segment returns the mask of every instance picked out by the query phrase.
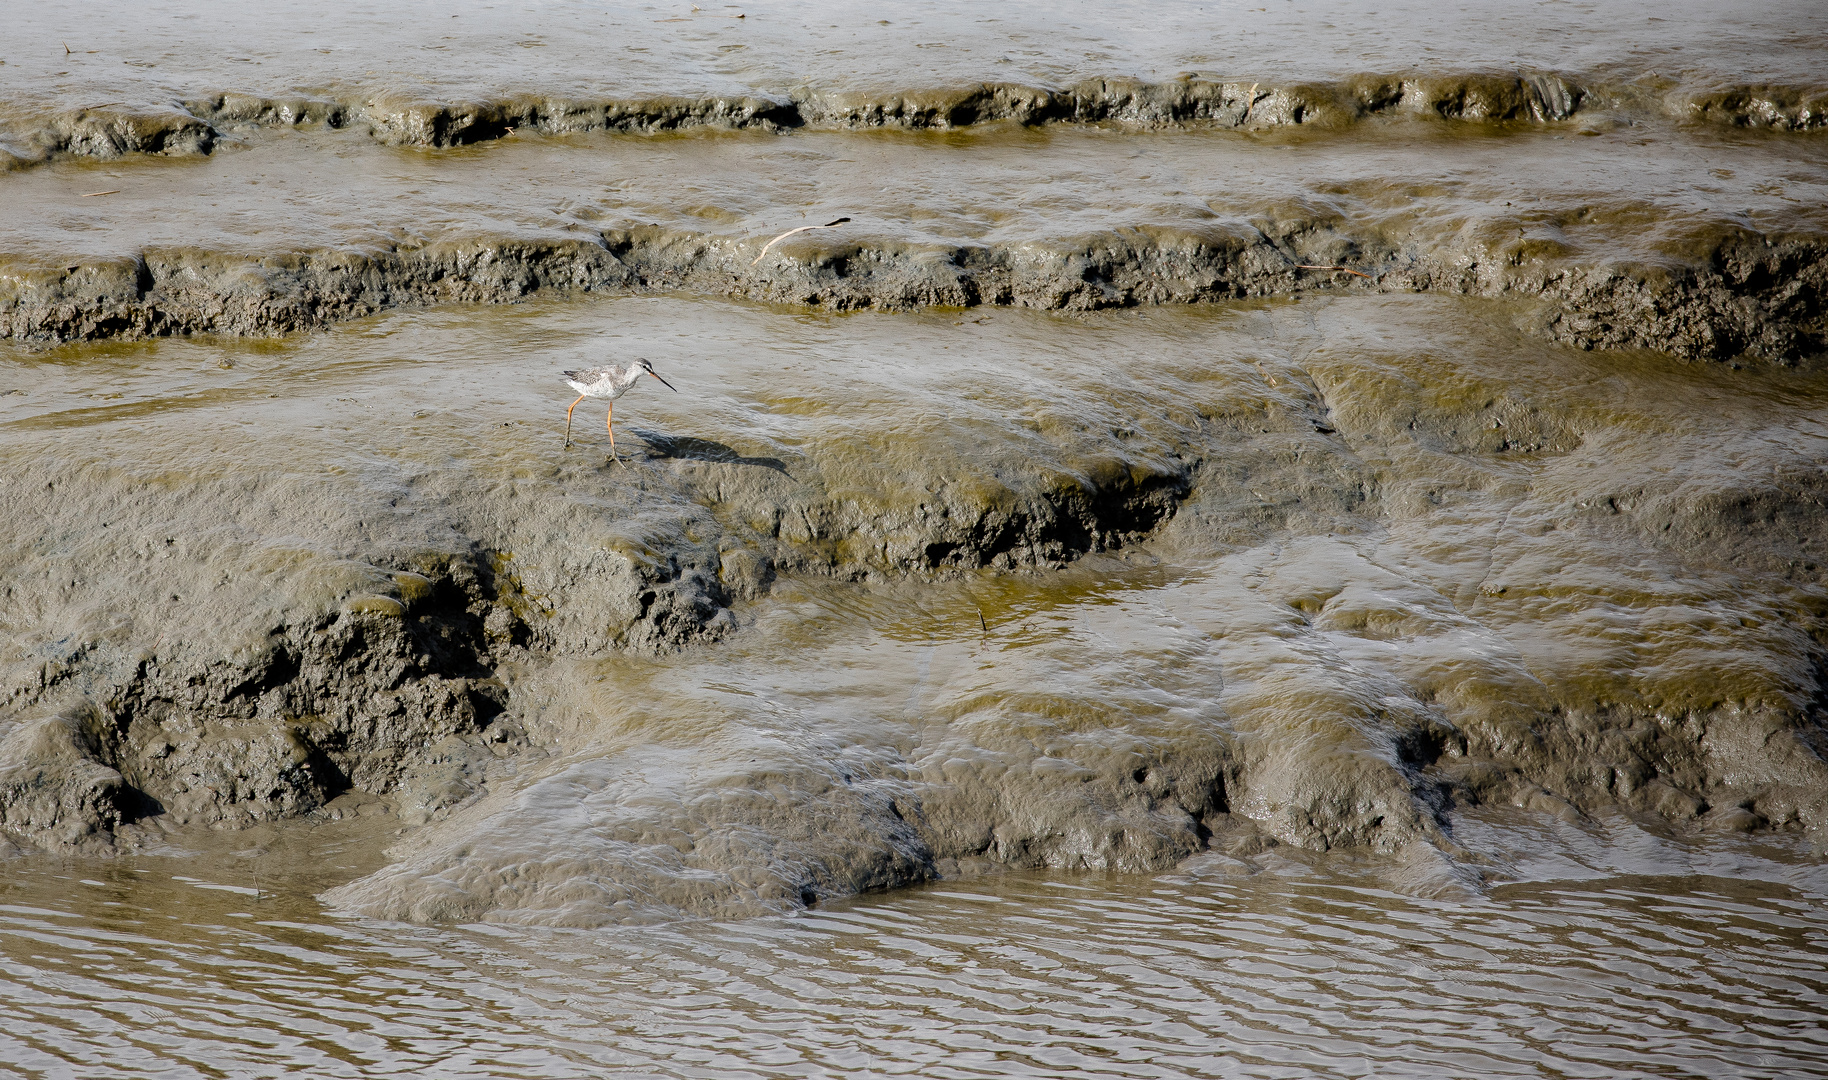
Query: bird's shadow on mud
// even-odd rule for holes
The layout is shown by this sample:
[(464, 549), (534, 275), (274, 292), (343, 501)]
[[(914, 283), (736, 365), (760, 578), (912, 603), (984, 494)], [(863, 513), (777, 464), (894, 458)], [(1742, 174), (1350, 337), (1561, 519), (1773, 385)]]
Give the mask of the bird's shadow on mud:
[(791, 477), (783, 461), (773, 457), (751, 457), (742, 455), (728, 445), (712, 440), (688, 436), (670, 435), (638, 429), (633, 432), (646, 442), (651, 457), (658, 459), (692, 460), (763, 467)]

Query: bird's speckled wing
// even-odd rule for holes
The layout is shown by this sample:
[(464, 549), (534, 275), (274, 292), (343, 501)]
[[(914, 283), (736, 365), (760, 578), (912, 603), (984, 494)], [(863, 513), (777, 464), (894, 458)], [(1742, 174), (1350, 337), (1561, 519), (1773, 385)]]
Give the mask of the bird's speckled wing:
[(560, 373), (567, 381), (590, 385), (613, 376), (614, 368), (593, 368), (591, 369), (569, 370)]

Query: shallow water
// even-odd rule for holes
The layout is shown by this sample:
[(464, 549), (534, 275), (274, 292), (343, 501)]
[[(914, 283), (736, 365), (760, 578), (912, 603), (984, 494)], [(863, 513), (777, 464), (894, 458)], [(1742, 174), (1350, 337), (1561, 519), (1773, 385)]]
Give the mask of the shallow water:
[[(836, 903), (794, 916), (605, 932), (406, 926), (330, 916), (309, 898), (310, 878), (270, 874), (254, 895), (254, 860), (227, 853), (42, 864), (14, 871), (0, 890), (0, 991), (8, 1016), (0, 1057), (22, 1075), (55, 1077), (127, 1070), (138, 1076), (576, 1076), (1309, 1077), (1607, 1076), (1795, 1077), (1828, 1075), (1820, 1018), (1828, 1003), (1828, 877), (1796, 846), (1723, 841), (1685, 847), (1619, 822), (1553, 838), (1572, 855), (1539, 879), (1474, 899), (1421, 900), (1390, 891), (1375, 866), (1266, 855), (1247, 861), (1208, 856), (1169, 876), (1012, 874)], [(1499, 846), (1531, 831), (1500, 822), (1484, 838)]]

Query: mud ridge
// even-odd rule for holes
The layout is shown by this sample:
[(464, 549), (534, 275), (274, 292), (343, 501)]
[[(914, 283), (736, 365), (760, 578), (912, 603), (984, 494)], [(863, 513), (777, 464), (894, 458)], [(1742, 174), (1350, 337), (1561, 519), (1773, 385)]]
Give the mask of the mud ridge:
[(763, 524), (717, 529), (697, 543), (664, 540), (644, 557), (580, 566), (558, 561), (536, 568), (488, 549), (407, 557), (327, 608), (294, 601), (285, 620), (228, 654), (184, 646), (131, 648), (107, 640), (63, 641), (42, 661), (10, 676), (3, 710), (15, 719), (0, 742), (0, 831), (28, 846), (103, 852), (113, 850), (117, 828), (139, 821), (231, 827), (310, 814), (346, 791), (391, 798), (409, 823), (441, 815), (514, 770), (513, 752), (528, 745), (499, 665), (615, 651), (669, 651), (716, 640), (734, 628), (731, 604), (765, 595), (780, 572), (859, 578), (951, 574), (967, 568), (1056, 566), (1137, 540), (1168, 519), (1190, 487), (1190, 466), (1160, 470), (1117, 468), (1093, 481), (1048, 477), (1021, 490), (942, 492), (900, 514), (885, 515), (822, 495), (818, 481), (728, 484), (726, 474), (749, 469), (692, 446), (655, 439), (659, 458), (708, 463), (689, 472), (686, 485), (713, 506), (726, 486), (747, 493), (724, 513)]
[(1091, 78), (1064, 88), (993, 82), (879, 94), (800, 88), (785, 93), (703, 98), (662, 95), (634, 99), (594, 100), (527, 94), (495, 100), (455, 102), (379, 96), (266, 95), (234, 91), (148, 104), (113, 104), (14, 120), (0, 144), (0, 169), (23, 167), (65, 156), (111, 159), (130, 154), (207, 155), (226, 139), (247, 137), (263, 129), (315, 124), (360, 131), (386, 145), (451, 147), (493, 140), (523, 129), (553, 134), (596, 132), (652, 133), (698, 129), (784, 132), (799, 129), (953, 129), (983, 124), (1119, 124), (1146, 128), (1211, 127), (1240, 129), (1337, 128), (1379, 116), (1412, 116), (1482, 124), (1563, 122), (1584, 112), (1604, 111), (1784, 132), (1817, 131), (1828, 125), (1828, 88), (1766, 85), (1660, 89), (1654, 81), (1620, 84), (1554, 72), (1474, 72), (1442, 75), (1366, 75), (1335, 82), (1279, 84), (1192, 76), (1161, 83), (1126, 77)]
[[(1028, 368), (1032, 386), (1003, 398), (949, 368), (915, 395), (867, 361), (848, 366), (853, 385), (787, 389), (792, 409), (691, 435), (626, 427), (627, 470), (583, 451), (542, 458), (517, 442), (428, 468), (410, 458), (346, 481), (303, 452), (299, 477), (237, 468), (215, 484), (137, 457), (164, 432), (129, 433), (105, 451), (54, 424), (16, 427), (23, 482), (4, 491), (7, 520), (29, 523), (5, 585), (20, 647), (1, 658), (0, 825), (15, 848), (133, 851), (179, 821), (228, 828), (378, 807), (418, 825), (390, 868), (335, 893), (337, 904), (383, 918), (607, 920), (774, 911), (862, 890), (1013, 866), (1150, 871), (1205, 850), (1428, 850), (1455, 860), (1454, 808), (1506, 804), (1574, 821), (1622, 807), (1687, 829), (1804, 831), (1828, 824), (1821, 737), (1820, 452), (1788, 436), (1807, 407), (1760, 385), (1814, 386), (1804, 372), (1671, 371), (1639, 356), (1593, 365), (1494, 330), (1513, 366), (1460, 371), (1450, 394), (1412, 376), (1452, 362), (1393, 345), (1319, 351), (1314, 320), (1366, 321), (1373, 308), (1482, 318), (1480, 304), (1397, 298), (1247, 313), (1283, 324), (1236, 355), (1204, 347), (1129, 387), (1107, 385), (1129, 355), (1111, 337), (1077, 369)], [(541, 717), (599, 706), (565, 697), (612, 664), (612, 696), (641, 689), (636, 655), (695, 649), (736, 686), (759, 665), (746, 633), (816, 577), (871, 584), (813, 589), (819, 603), (888, 602), (966, 651), (956, 693), (890, 716), (817, 715), (795, 736), (747, 694), (723, 716), (662, 703), (656, 718), (705, 724), (702, 771), (666, 767), (678, 752), (641, 724), (603, 753), (546, 763)], [(1510, 546), (1555, 542), (1554, 566), (1622, 562), (1685, 590), (1647, 597), (1557, 588), (1549, 611), (1474, 568), (1452, 589), (1377, 562), (1377, 547), (1443, 506), (1484, 506), (1491, 570), (1521, 590), (1538, 572)], [(942, 580), (1058, 567), (1105, 585), (1180, 549), (1211, 567), (1097, 607), (1084, 636), (1029, 635), (1035, 607), (923, 609)], [(1527, 662), (1492, 636), (1506, 618), (1560, 641), (1596, 608), (1625, 641), (1717, 618), (1719, 635), (1616, 675), (1548, 651)], [(846, 357), (902, 347), (914, 323), (954, 345), (1050, 320), (1005, 316), (954, 335), (947, 320), (863, 320), (846, 330)], [(1773, 410), (1759, 465), (1686, 474), (1748, 410)], [(458, 366), (525, 332), (473, 343), (440, 316), (418, 319)], [(1072, 665), (1140, 669), (1117, 697), (1098, 699), (1064, 676)], [(766, 314), (699, 314), (707, 340), (753, 342)], [(627, 303), (621, 317), (672, 329), (684, 301)], [(1727, 642), (1741, 642), (1740, 679), (1690, 672)], [(851, 402), (892, 400), (919, 422), (857, 421)], [(231, 438), (182, 466), (204, 476), (249, 444)], [(1086, 392), (1109, 395), (1118, 423), (1084, 420)], [(393, 326), (386, 356), (414, 355), (411, 327)], [(1662, 378), (1690, 399), (1671, 403), (1638, 390)], [(1144, 542), (1140, 557), (1071, 564)], [(470, 416), (448, 438), (486, 442)], [(1175, 592), (1172, 612), (1135, 595)], [(744, 381), (778, 370), (765, 354)]]
[(1421, 252), (1353, 233), (1334, 222), (1293, 220), (1253, 225), (1238, 221), (1200, 230), (1144, 227), (1038, 244), (928, 248), (828, 241), (784, 245), (753, 266), (755, 242), (653, 226), (581, 235), (577, 239), (484, 237), (387, 250), (329, 250), (262, 257), (187, 249), (147, 250), (135, 259), (53, 266), (16, 261), (0, 268), (0, 335), (19, 339), (52, 341), (128, 339), (199, 333), (269, 336), (311, 329), (395, 307), (453, 302), (508, 303), (552, 292), (685, 292), (836, 309), (1009, 306), (1073, 312), (1351, 289), (1538, 299), (1545, 307), (1536, 329), (1552, 340), (1585, 348), (1648, 348), (1686, 359), (1725, 360), (1742, 355), (1791, 364), (1822, 352), (1828, 336), (1828, 241), (1737, 230), (1705, 241), (1701, 255), (1687, 265), (1546, 261), (1523, 240), (1460, 252)]
[[(346, 790), (388, 795), (454, 756), (475, 767), (494, 758), (493, 747), (525, 743), (512, 722), (495, 722), (507, 702), (506, 690), (493, 676), (494, 650), (510, 633), (485, 594), (486, 569), (460, 560), (442, 560), (442, 565), (394, 573), (395, 595), (356, 596), (340, 608), (274, 627), (262, 642), (229, 656), (209, 656), (178, 648), (134, 656), (96, 642), (43, 666), (35, 686), (13, 686), (14, 708), (41, 716), (14, 727), (0, 747), (0, 820), (10, 834), (40, 845), (107, 850), (119, 825), (156, 815), (171, 823), (235, 827), (309, 813)], [(429, 792), (433, 810), (452, 793)]]

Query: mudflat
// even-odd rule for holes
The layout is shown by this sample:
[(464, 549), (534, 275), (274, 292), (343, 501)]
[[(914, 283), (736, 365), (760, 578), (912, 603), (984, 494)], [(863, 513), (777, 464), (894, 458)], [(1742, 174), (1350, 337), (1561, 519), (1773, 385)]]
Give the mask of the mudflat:
[[(179, 5), (119, 12), (80, 33), (52, 10), (21, 13), (0, 77), (0, 863), (18, 919), (76, 919), (72, 958), (112, 905), (131, 915), (135, 971), (183, 954), (161, 1001), (216, 1000), (217, 946), (147, 927), (208, 893), (207, 934), (269, 952), (426, 950), (429, 964), (517, 964), (560, 941), (698, 971), (678, 984), (729, 1015), (735, 1044), (617, 1030), (552, 1051), (574, 1014), (504, 1011), (430, 1061), (487, 1072), (512, 1043), (532, 1076), (609, 1063), (667, 1073), (874, 1069), (817, 1022), (797, 1049), (766, 1042), (774, 991), (725, 983), (801, 946), (840, 984), (904, 948), (894, 924), (973, 941), (907, 969), (943, 995), (1031, 994), (1046, 1019), (986, 1034), (982, 1053), (1065, 1075), (1093, 1065), (1046, 1049), (1086, 1006), (1067, 983), (1119, 977), (1122, 957), (1078, 955), (1062, 975), (980, 983), (968, 964), (1020, 953), (1037, 919), (1081, 936), (1165, 924), (1143, 982), (1267, 994), (1187, 956), (1305, 970), (1337, 964), (1328, 912), (1343, 912), (1368, 957), (1425, 921), (1430, 949), (1553, 985), (1643, 939), (1688, 942), (1709, 906), (1804, 943), (1818, 939), (1828, 760), (1823, 704), (1828, 526), (1828, 102), (1816, 5), (1436, 11), (1286, 4), (1254, 11), (1009, 4), (972, 19), (945, 5), (715, 8), (402, 6), (291, 24)], [(1656, 1052), (1735, 1075), (1785, 1075), (1815, 1052), (1791, 1014), (1818, 1008), (1824, 973), (1733, 933), (1693, 946), (1719, 992)], [(1118, 1025), (1100, 1052), (1171, 1074), (1354, 1074), (1352, 1061), (1415, 1037), (1407, 1019), (1340, 1025), (1334, 1003), (1368, 992), (1341, 973), (1286, 1019), (1326, 1048), (1255, 1036), (1199, 989), (1187, 1033)], [(1445, 1076), (1470, 1052), (1482, 1072), (1651, 1068), (1612, 1045), (1592, 1058), (1492, 1031), (1406, 1061)], [(100, 1068), (129, 1045), (64, 1022), (77, 997), (48, 1004), (0, 1058), (37, 1069)], [(565, 447), (566, 370), (640, 358), (666, 377), (616, 400), (614, 461), (602, 402), (584, 401)], [(407, 1068), (359, 1023), (257, 1067)], [(205, 1023), (173, 1043), (173, 1069), (256, 1067)], [(1661, 954), (1615, 988), (1621, 1001), (1658, 1002), (1680, 966)], [(297, 1037), (281, 974), (249, 991), (273, 1039)], [(883, 1059), (925, 1069), (957, 1031), (888, 1039)], [(5, 993), (30, 996), (67, 960), (23, 951)], [(469, 968), (423, 997), (505, 992)], [(1557, 1016), (1550, 992), (1514, 998), (1526, 1028)], [(1533, 959), (1492, 943), (1503, 920), (1548, 951)], [(1481, 1016), (1495, 991), (1477, 982), (1441, 999)], [(1617, 913), (1603, 935), (1562, 932), (1595, 904)], [(662, 1005), (612, 993), (577, 1014)], [(588, 959), (539, 979), (590, 980)], [(1764, 971), (1769, 993), (1718, 973)], [(872, 1016), (914, 1024), (886, 997)]]

